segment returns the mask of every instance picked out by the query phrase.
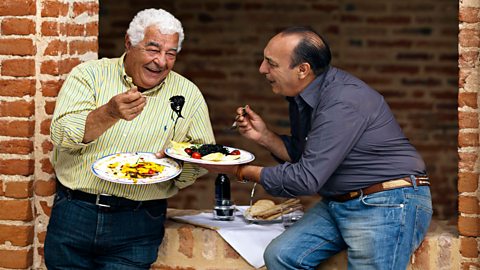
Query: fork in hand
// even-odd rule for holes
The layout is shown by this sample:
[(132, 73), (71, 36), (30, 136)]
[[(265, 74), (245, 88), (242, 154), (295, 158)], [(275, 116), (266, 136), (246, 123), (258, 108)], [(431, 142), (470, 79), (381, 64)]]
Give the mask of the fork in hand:
[[(231, 126), (230, 129), (236, 129), (237, 127), (237, 121), (240, 116), (241, 115), (237, 115), (235, 118), (235, 120)], [(245, 116), (247, 114), (246, 111), (245, 107), (243, 107), (242, 110), (242, 112), (241, 116)]]

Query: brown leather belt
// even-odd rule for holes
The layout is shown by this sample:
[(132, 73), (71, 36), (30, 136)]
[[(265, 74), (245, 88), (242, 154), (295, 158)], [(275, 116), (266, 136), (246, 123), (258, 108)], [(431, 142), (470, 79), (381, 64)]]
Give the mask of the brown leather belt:
[[(413, 185), (411, 181), (410, 177), (405, 177), (403, 178), (390, 180), (372, 185), (366, 188), (350, 192), (346, 194), (338, 195), (329, 197), (329, 199), (336, 201), (343, 202), (360, 197), (363, 193), (363, 195), (367, 195), (383, 191), (389, 190), (406, 187), (412, 187)], [(429, 178), (426, 176), (415, 176), (416, 186), (430, 186)]]

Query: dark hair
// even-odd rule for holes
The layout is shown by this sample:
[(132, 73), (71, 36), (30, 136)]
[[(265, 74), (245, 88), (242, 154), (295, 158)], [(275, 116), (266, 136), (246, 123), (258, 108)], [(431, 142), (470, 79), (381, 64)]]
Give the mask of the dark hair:
[(296, 26), (287, 28), (281, 31), (280, 34), (285, 35), (299, 35), (303, 37), (293, 51), (290, 67), (291, 68), (305, 62), (309, 63), (315, 75), (317, 76), (324, 72), (331, 62), (331, 52), (329, 46), (323, 37), (310, 27), (306, 26)]

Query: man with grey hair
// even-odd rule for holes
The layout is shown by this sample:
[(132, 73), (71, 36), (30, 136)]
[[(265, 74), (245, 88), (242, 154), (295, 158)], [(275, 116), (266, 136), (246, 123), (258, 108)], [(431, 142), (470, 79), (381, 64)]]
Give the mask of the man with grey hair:
[(170, 140), (179, 141), (194, 141), (198, 143), (215, 143), (206, 103), (198, 87), (190, 81), (172, 70), (184, 37), (182, 25), (174, 16), (164, 10), (148, 9), (138, 13), (131, 22), (125, 38), (125, 54), (118, 58), (89, 61), (74, 68), (66, 79), (59, 94), (51, 125), (51, 136), (54, 146), (52, 162), (57, 178), (57, 191), (54, 201), (45, 242), (45, 262), (48, 269), (149, 269), (157, 257), (158, 248), (163, 239), (166, 208), (166, 199), (176, 194), (178, 190), (191, 184), (206, 171), (192, 164), (185, 164), (182, 173), (174, 179), (154, 184), (134, 185), (102, 180), (90, 171), (92, 164), (101, 157), (124, 152), (152, 152), (161, 157), (160, 151), (166, 147)]

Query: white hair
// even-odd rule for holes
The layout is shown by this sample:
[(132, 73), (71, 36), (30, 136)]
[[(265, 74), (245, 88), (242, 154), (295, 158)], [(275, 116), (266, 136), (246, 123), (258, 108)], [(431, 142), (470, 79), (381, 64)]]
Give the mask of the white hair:
[(135, 46), (144, 39), (145, 29), (150, 26), (155, 26), (162, 34), (169, 35), (173, 34), (178, 33), (179, 37), (177, 53), (181, 50), (181, 45), (184, 38), (184, 34), (181, 22), (168, 12), (162, 9), (155, 9), (146, 9), (137, 13), (130, 23), (127, 33), (133, 46)]

